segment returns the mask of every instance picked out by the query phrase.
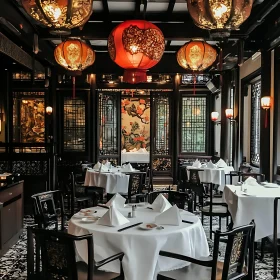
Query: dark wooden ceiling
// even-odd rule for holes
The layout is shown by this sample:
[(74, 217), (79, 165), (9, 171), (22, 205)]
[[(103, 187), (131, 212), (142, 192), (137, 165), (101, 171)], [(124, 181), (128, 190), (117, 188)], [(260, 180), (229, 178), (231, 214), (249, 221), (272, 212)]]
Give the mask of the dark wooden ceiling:
[[(107, 39), (112, 29), (122, 21), (130, 19), (145, 19), (154, 23), (161, 29), (165, 37), (166, 43), (165, 53), (161, 62), (152, 71), (165, 73), (172, 72), (183, 72), (185, 71), (176, 64), (176, 52), (184, 43), (193, 38), (203, 38), (213, 45), (219, 45), (218, 41), (211, 38), (208, 31), (198, 28), (193, 22), (189, 14), (187, 8), (186, 0), (94, 0), (93, 7), (93, 12), (90, 19), (81, 30), (77, 28), (72, 30), (71, 36), (83, 38), (96, 52), (96, 62), (88, 71), (109, 73), (118, 70), (118, 67), (111, 62), (107, 52)], [(247, 21), (243, 23), (238, 31), (232, 31), (230, 37), (225, 41), (223, 54), (224, 58), (224, 69), (229, 69), (233, 67), (237, 64), (239, 51), (238, 48), (244, 44), (244, 56), (245, 60), (251, 56), (261, 48), (269, 49), (279, 44), (280, 28), (280, 0), (255, 0), (251, 15)], [(60, 43), (66, 37), (61, 37), (50, 34), (47, 28), (39, 25), (25, 13), (21, 5), (21, 0), (1, 0), (0, 5), (0, 31), (6, 34), (15, 42), (23, 47), (27, 52), (32, 53), (33, 39), (33, 33), (38, 34), (40, 52), (36, 55), (36, 59), (40, 60), (44, 65), (56, 65), (53, 56), (53, 51), (56, 45)], [(171, 63), (174, 67), (170, 68)], [(145, 14), (142, 10), (146, 10)]]

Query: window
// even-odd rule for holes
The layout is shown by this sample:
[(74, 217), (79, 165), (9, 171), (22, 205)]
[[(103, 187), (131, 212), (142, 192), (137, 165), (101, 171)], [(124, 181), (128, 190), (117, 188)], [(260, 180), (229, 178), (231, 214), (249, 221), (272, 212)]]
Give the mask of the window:
[(182, 131), (181, 136), (181, 153), (206, 153), (206, 97), (194, 96), (196, 97), (182, 97), (182, 114), (181, 121), (182, 119), (181, 127)]
[(65, 97), (64, 100), (64, 151), (73, 152), (85, 152), (85, 117), (86, 119), (85, 112), (85, 101), (81, 99), (77, 98), (72, 100), (72, 97)]
[(260, 162), (260, 110), (261, 106), (260, 102), (261, 96), (261, 80), (257, 80), (251, 84), (251, 133), (250, 140), (251, 138), (250, 147), (250, 156), (251, 164), (257, 166), (259, 166)]

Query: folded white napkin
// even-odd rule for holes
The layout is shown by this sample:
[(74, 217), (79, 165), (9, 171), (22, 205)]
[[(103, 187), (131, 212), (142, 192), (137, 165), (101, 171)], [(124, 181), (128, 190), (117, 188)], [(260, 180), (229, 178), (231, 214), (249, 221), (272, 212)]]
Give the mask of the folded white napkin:
[(201, 166), (201, 164), (199, 160), (197, 158), (192, 165), (193, 167), (200, 168)]
[(106, 161), (104, 165), (106, 167), (108, 168), (106, 169), (110, 169), (111, 167), (111, 162), (107, 161)]
[(159, 194), (152, 204), (151, 207), (154, 210), (159, 212), (163, 212), (172, 207), (172, 206), (166, 198), (161, 194)]
[(130, 163), (123, 165), (121, 169), (122, 172), (132, 172), (136, 170), (131, 166), (131, 164)]
[(254, 186), (259, 186), (259, 185), (256, 179), (250, 176), (250, 177), (247, 178), (244, 182), (245, 185)]
[(140, 153), (147, 153), (149, 152), (145, 149), (147, 148), (141, 148), (137, 151)]
[(122, 153), (126, 153), (126, 149), (124, 149), (120, 152)]
[(111, 206), (109, 210), (99, 219), (98, 224), (101, 225), (110, 226), (112, 227), (121, 225), (131, 222), (126, 218), (117, 210), (115, 206)]
[(177, 226), (181, 225), (182, 221), (182, 219), (180, 215), (178, 207), (175, 205), (173, 206), (162, 213), (155, 218), (155, 223), (158, 224), (173, 225)]
[(102, 164), (99, 169), (99, 172), (108, 172), (109, 168), (103, 164)]
[(217, 167), (221, 167), (222, 168), (227, 167), (227, 165), (225, 161), (222, 159), (218, 159), (220, 160), (216, 163)]
[(118, 193), (116, 193), (106, 204), (106, 206), (124, 207), (124, 206), (126, 199)]
[(129, 151), (131, 152), (137, 152), (137, 149), (135, 148), (131, 150)]
[(217, 168), (217, 164), (216, 166), (211, 160), (207, 163), (206, 167), (209, 168), (213, 169)]
[(94, 165), (93, 169), (100, 169), (101, 165), (101, 164), (102, 163), (98, 162)]

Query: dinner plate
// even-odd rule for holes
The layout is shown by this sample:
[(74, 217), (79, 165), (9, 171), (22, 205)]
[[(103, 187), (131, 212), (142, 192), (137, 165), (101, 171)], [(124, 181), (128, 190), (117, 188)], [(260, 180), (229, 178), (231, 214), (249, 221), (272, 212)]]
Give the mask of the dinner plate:
[(141, 227), (139, 228), (146, 230), (151, 230), (157, 228), (157, 225), (153, 223), (144, 223), (138, 226)]
[(274, 183), (263, 183), (263, 185), (262, 183), (263, 187), (268, 188), (279, 188), (280, 186)]
[(96, 222), (99, 218), (100, 217), (92, 216), (90, 217), (85, 217), (81, 219), (81, 222), (84, 223), (91, 223)]

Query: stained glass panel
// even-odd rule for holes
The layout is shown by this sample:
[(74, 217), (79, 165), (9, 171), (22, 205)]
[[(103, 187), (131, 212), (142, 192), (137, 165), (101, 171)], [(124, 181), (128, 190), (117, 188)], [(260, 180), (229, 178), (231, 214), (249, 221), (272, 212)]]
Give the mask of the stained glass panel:
[(181, 153), (206, 153), (206, 97), (201, 97), (197, 96), (195, 97), (182, 97), (182, 113), (181, 120), (182, 118), (181, 129), (182, 133), (181, 134)]
[(99, 98), (99, 147), (100, 155), (118, 155), (117, 134), (117, 94), (108, 94), (100, 93)]
[(64, 151), (79, 152), (85, 152), (85, 140), (86, 136), (85, 129), (85, 121), (86, 117), (85, 112), (85, 100), (78, 98), (72, 99), (72, 97), (64, 97)]

